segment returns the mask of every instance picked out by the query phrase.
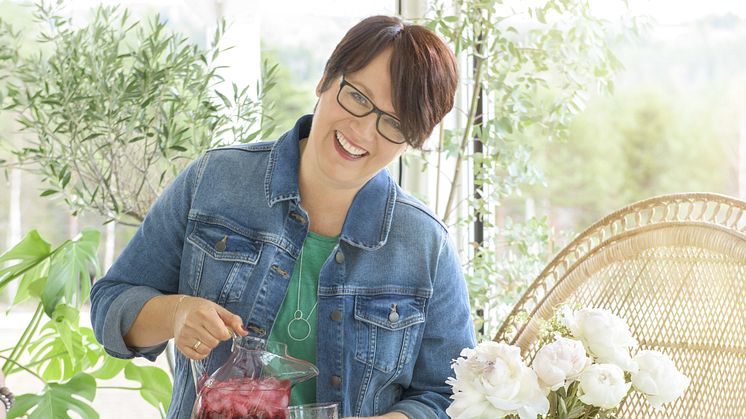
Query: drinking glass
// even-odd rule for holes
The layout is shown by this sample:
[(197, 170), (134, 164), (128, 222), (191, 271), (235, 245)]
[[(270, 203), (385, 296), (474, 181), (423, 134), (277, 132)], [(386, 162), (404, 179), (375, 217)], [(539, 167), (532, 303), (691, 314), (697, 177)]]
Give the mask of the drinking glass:
[(339, 419), (338, 412), (338, 403), (314, 403), (312, 404), (308, 404), (288, 407), (287, 410), (288, 414), (286, 419)]

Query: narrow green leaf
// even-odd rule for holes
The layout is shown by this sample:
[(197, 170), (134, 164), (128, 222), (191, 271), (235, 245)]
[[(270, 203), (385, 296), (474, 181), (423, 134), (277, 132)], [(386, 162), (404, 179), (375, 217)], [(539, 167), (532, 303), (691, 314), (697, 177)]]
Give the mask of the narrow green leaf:
[(103, 133), (92, 133), (84, 138), (81, 142), (85, 142), (92, 139), (99, 137), (103, 135)]
[(44, 197), (52, 195), (59, 192), (59, 191), (52, 189), (47, 189), (40, 194), (41, 197)]
[(62, 188), (65, 188), (69, 182), (71, 178), (71, 172), (67, 171), (62, 179), (61, 184)]

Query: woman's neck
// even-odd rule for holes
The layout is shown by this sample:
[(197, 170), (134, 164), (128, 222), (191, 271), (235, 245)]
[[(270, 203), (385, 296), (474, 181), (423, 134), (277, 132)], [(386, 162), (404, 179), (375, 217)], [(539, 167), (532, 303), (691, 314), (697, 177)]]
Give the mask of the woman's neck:
[(335, 236), (340, 234), (348, 211), (355, 196), (359, 189), (339, 188), (324, 179), (322, 175), (313, 171), (313, 164), (303, 164), (303, 152), (308, 140), (302, 140), (300, 145), (301, 149), (301, 161), (299, 169), (298, 182), (302, 208), (307, 212), (310, 220), (310, 231), (325, 236)]

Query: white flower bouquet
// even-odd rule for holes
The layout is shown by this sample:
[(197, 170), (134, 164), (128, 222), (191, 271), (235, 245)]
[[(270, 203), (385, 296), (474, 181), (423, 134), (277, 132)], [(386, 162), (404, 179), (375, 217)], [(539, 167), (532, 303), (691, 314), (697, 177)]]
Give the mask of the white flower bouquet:
[(518, 347), (492, 341), (482, 342), (475, 348), (465, 348), (452, 364), (456, 376), (445, 381), (453, 388), (453, 403), (446, 411), (452, 419), (519, 417), (525, 419), (617, 418), (616, 410), (627, 395), (633, 391), (641, 392), (656, 410), (680, 397), (689, 384), (689, 379), (677, 370), (671, 359), (665, 354), (650, 350), (641, 350), (632, 358), (629, 351), (638, 345), (626, 323), (608, 310), (587, 308), (575, 311), (565, 309), (550, 323), (544, 343), (537, 352), (531, 367), (524, 364)]

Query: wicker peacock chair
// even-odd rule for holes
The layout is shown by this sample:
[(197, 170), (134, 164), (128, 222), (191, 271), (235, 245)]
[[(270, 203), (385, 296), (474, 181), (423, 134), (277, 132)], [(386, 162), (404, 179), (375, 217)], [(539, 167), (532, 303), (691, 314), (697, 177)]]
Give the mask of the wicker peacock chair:
[(560, 252), (530, 286), (502, 325), (494, 340), (519, 345), (525, 359), (532, 360), (537, 350), (537, 335), (543, 321), (552, 317), (557, 307), (565, 303), (608, 309), (626, 320), (642, 349), (655, 349), (668, 354), (682, 372), (691, 378), (691, 384), (683, 396), (660, 412), (653, 410), (639, 393), (634, 393), (623, 402), (620, 413), (627, 418), (746, 418), (746, 202), (717, 194), (691, 193), (662, 196), (638, 202), (611, 214), (590, 227)]

